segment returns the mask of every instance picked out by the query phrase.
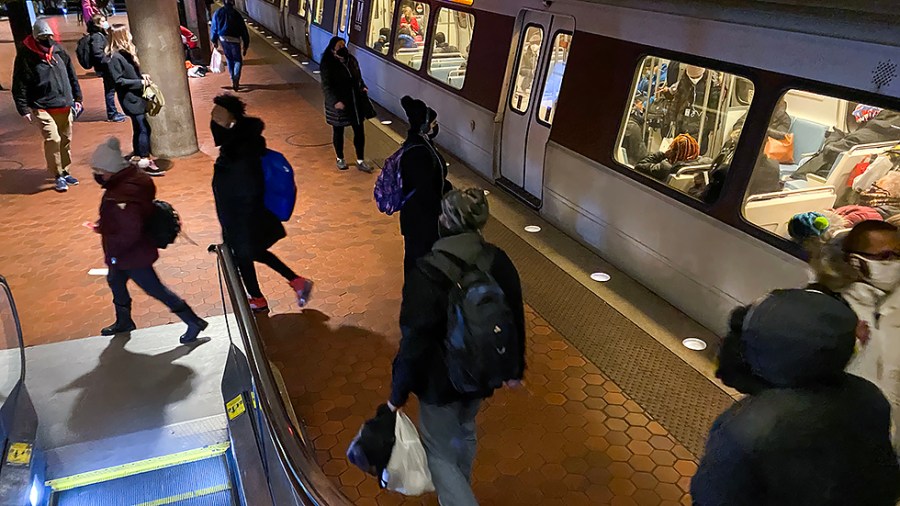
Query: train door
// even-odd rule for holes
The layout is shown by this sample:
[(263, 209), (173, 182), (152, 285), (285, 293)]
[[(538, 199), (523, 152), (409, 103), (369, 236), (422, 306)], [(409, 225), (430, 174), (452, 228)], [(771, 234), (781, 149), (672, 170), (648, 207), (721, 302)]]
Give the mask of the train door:
[(349, 0), (339, 0), (338, 3), (339, 10), (337, 14), (338, 20), (337, 31), (337, 35), (343, 38), (345, 41), (349, 41), (349, 34), (351, 23), (351, 17), (353, 5), (356, 2)]
[(526, 10), (520, 17), (519, 41), (513, 69), (501, 136), (500, 183), (521, 197), (534, 207), (539, 207), (542, 199), (544, 155), (570, 48), (575, 23), (573, 17)]

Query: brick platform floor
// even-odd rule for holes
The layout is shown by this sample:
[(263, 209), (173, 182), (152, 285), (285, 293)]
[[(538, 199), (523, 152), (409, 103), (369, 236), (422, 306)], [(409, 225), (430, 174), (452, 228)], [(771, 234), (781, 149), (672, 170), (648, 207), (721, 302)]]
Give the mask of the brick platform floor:
[[(281, 369), (296, 411), (307, 422), (321, 465), (354, 503), (364, 505), (437, 504), (436, 498), (408, 499), (379, 491), (375, 482), (348, 465), (344, 452), (360, 425), (389, 394), (390, 363), (397, 347), (402, 244), (396, 219), (377, 214), (370, 193), (376, 175), (335, 171), (329, 128), (323, 121), (320, 86), (292, 62), (256, 38), (243, 73), (249, 112), (266, 120), (269, 144), (294, 162), (301, 195), (294, 219), (287, 224), (288, 237), (272, 250), (318, 285), (310, 309), (300, 312), (286, 283), (261, 265), (260, 280), (274, 312), (258, 320), (271, 360)], [(532, 310), (527, 307), (529, 368), (524, 389), (500, 392), (486, 404), (478, 420), (481, 437), (473, 487), (483, 504), (606, 504), (623, 505), (691, 504), (686, 492), (695, 466), (694, 456)], [(88, 110), (74, 127), (73, 172), (83, 183), (62, 195), (50, 190), (36, 127), (25, 124), (16, 114), (7, 91), (0, 95), (0, 272), (8, 278), (19, 304), (28, 345), (94, 336), (112, 317), (111, 299), (104, 278), (87, 275), (90, 268), (103, 267), (99, 239), (80, 224), (95, 217), (101, 191), (93, 182), (86, 162), (92, 149), (106, 136), (116, 135), (129, 143), (131, 125), (105, 123), (101, 81), (80, 70)], [(157, 181), (159, 197), (174, 204), (184, 218), (188, 235), (200, 245), (179, 243), (163, 252), (157, 267), (163, 280), (204, 315), (222, 314), (213, 258), (204, 246), (220, 239), (210, 187), (214, 149), (208, 127), (211, 99), (229, 84), (224, 74), (190, 80), (201, 149), (196, 155), (167, 163), (171, 171)], [(165, 308), (133, 288), (136, 322), (144, 327), (175, 321)], [(368, 125), (370, 158), (383, 158), (397, 147), (373, 125)], [(0, 75), (11, 76), (13, 47), (7, 30), (0, 41)], [(71, 51), (80, 30), (73, 24), (59, 24)]]

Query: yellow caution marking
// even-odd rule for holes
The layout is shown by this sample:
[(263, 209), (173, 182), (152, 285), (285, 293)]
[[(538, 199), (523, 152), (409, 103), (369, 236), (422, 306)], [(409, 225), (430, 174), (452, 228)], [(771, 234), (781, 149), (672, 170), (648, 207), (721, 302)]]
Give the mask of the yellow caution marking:
[(252, 391), (250, 392), (253, 409), (258, 409), (258, 406), (256, 396), (254, 391)]
[(71, 476), (47, 481), (46, 485), (56, 492), (61, 492), (117, 479), (202, 460), (223, 455), (230, 447), (230, 442), (225, 442), (200, 448), (112, 467)]
[(32, 456), (32, 445), (28, 443), (20, 442), (10, 444), (7, 454), (6, 462), (11, 465), (23, 466), (27, 466), (30, 464)]
[(186, 500), (214, 494), (231, 489), (229, 484), (222, 484), (219, 485), (176, 495), (152, 501), (139, 503), (134, 506), (162, 506), (175, 503)]
[(243, 394), (240, 394), (226, 404), (226, 410), (229, 420), (233, 420), (242, 414), (246, 411), (245, 402), (244, 404)]

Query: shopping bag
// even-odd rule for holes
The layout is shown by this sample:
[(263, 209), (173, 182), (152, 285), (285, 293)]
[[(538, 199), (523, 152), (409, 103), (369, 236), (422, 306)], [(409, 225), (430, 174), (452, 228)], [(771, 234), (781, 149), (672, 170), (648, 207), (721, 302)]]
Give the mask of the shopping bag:
[(767, 137), (764, 154), (769, 158), (783, 164), (790, 164), (794, 163), (793, 155), (794, 147), (794, 135), (788, 132), (783, 139), (778, 139), (771, 137)]
[(395, 433), (395, 443), (387, 467), (382, 474), (381, 484), (385, 488), (409, 496), (416, 496), (435, 491), (425, 452), (415, 427), (406, 414), (398, 410), (396, 414)]
[(225, 61), (222, 54), (217, 49), (213, 49), (209, 67), (213, 73), (219, 73), (224, 72), (225, 68)]

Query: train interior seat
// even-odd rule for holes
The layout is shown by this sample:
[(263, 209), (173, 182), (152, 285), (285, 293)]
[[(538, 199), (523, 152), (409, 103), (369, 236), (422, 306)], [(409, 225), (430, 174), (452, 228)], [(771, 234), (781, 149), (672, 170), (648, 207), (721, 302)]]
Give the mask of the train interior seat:
[(689, 189), (694, 186), (695, 176), (698, 174), (704, 174), (705, 182), (707, 185), (709, 182), (708, 172), (712, 169), (712, 164), (706, 164), (702, 165), (694, 165), (680, 168), (675, 174), (670, 174), (667, 179), (667, 185), (680, 191), (687, 193)]
[(828, 186), (761, 194), (749, 197), (744, 209), (744, 216), (750, 222), (764, 229), (789, 239), (788, 228), (788, 223), (794, 215), (812, 210), (821, 210), (833, 208), (836, 198), (835, 188)]
[(815, 174), (807, 174), (807, 180), (790, 180), (785, 183), (785, 187), (791, 189), (797, 189), (815, 186), (833, 186), (836, 190), (844, 187), (854, 167), (870, 155), (877, 155), (891, 148), (896, 143), (893, 141), (882, 142), (857, 145), (846, 151), (839, 154), (826, 178)]
[(802, 118), (793, 118), (790, 132), (794, 135), (793, 164), (781, 164), (780, 169), (782, 179), (784, 179), (797, 170), (804, 158), (808, 157), (817, 152), (822, 148), (829, 126)]

